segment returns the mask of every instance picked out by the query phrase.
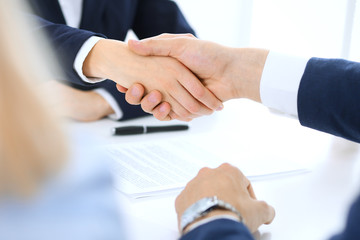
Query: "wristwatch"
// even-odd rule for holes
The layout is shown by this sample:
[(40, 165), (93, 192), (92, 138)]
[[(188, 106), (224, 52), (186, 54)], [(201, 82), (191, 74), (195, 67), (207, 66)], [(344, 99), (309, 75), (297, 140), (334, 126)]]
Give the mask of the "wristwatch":
[(239, 217), (239, 221), (242, 222), (243, 220), (242, 215), (230, 204), (218, 199), (216, 195), (212, 197), (206, 197), (202, 199), (201, 199), (189, 207), (183, 214), (181, 218), (180, 226), (181, 228), (181, 232), (183, 232), (186, 227), (193, 222), (198, 219), (204, 216), (205, 216), (213, 210), (218, 209), (223, 209), (228, 210), (234, 213)]

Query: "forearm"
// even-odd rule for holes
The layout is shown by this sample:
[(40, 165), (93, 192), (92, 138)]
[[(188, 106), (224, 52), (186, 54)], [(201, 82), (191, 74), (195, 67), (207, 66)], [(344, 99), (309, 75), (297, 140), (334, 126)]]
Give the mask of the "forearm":
[(325, 59), (313, 58), (308, 63), (300, 84), (298, 95), (298, 110), (300, 123), (305, 126), (348, 139), (353, 141), (360, 142), (360, 94), (360, 63), (337, 59)]
[(236, 94), (233, 98), (247, 98), (261, 103), (260, 90), (260, 83), (263, 71), (265, 64), (269, 51), (264, 49), (246, 48), (241, 48), (239, 49), (234, 49), (230, 50), (232, 54), (231, 60), (226, 68), (224, 76), (227, 78), (226, 82), (234, 82), (234, 89), (236, 89)]
[(49, 39), (51, 43), (58, 60), (59, 60), (63, 70), (66, 75), (67, 80), (78, 85), (89, 85), (89, 83), (84, 82), (77, 73), (74, 69), (74, 62), (77, 55), (79, 51), (83, 45), (90, 37), (95, 36), (102, 36), (92, 32), (77, 29), (69, 27), (63, 24), (55, 24), (45, 20), (40, 17), (33, 15), (29, 15), (35, 19), (37, 24), (37, 28), (32, 31), (36, 34), (36, 31), (44, 31)]

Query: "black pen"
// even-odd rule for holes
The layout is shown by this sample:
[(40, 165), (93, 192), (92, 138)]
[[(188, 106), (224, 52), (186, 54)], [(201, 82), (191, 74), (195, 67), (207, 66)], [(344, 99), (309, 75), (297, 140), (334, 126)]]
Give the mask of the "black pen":
[(112, 128), (111, 130), (112, 134), (116, 136), (117, 135), (128, 135), (143, 134), (147, 133), (164, 132), (177, 131), (188, 130), (190, 126), (186, 125), (169, 125), (167, 126), (131, 126)]

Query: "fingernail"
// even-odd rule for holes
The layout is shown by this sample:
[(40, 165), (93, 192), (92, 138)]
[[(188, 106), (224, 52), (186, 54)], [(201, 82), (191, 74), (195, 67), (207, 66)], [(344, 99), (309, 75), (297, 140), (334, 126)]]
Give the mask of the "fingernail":
[(165, 105), (161, 105), (159, 109), (160, 112), (163, 113), (166, 111), (166, 106)]
[(158, 101), (155, 95), (154, 94), (150, 94), (148, 100), (152, 103), (157, 103)]
[(132, 87), (131, 94), (136, 97), (140, 96), (140, 92), (138, 88), (134, 87), (133, 89)]
[(222, 103), (216, 110), (216, 111), (220, 111), (224, 109), (224, 105)]

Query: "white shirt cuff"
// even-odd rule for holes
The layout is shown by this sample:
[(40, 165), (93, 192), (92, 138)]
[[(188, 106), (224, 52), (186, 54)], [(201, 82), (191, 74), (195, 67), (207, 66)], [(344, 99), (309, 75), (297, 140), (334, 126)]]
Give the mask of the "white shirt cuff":
[(214, 221), (220, 219), (227, 219), (239, 222), (239, 218), (231, 215), (223, 214), (225, 215), (217, 215), (210, 217), (206, 218), (195, 223), (190, 226), (184, 234), (189, 232), (199, 227), (212, 221)]
[(114, 114), (112, 114), (108, 115), (109, 118), (114, 120), (118, 120), (122, 118), (123, 117), (123, 113), (120, 107), (117, 102), (111, 94), (104, 89), (100, 88), (98, 89), (93, 90), (105, 99), (114, 111)]
[(280, 112), (290, 115), (294, 117), (298, 117), (297, 103), (297, 99), (300, 82), (305, 70), (309, 58), (305, 58), (290, 56), (274, 52), (270, 52), (265, 63), (260, 85), (260, 94), (263, 105)]
[(80, 77), (84, 82), (91, 83), (95, 83), (100, 82), (105, 80), (106, 79), (96, 78), (89, 78), (84, 75), (83, 70), (83, 65), (85, 60), (89, 53), (98, 41), (104, 38), (101, 38), (96, 36), (92, 36), (87, 40), (84, 43), (77, 54), (73, 66), (75, 70)]

